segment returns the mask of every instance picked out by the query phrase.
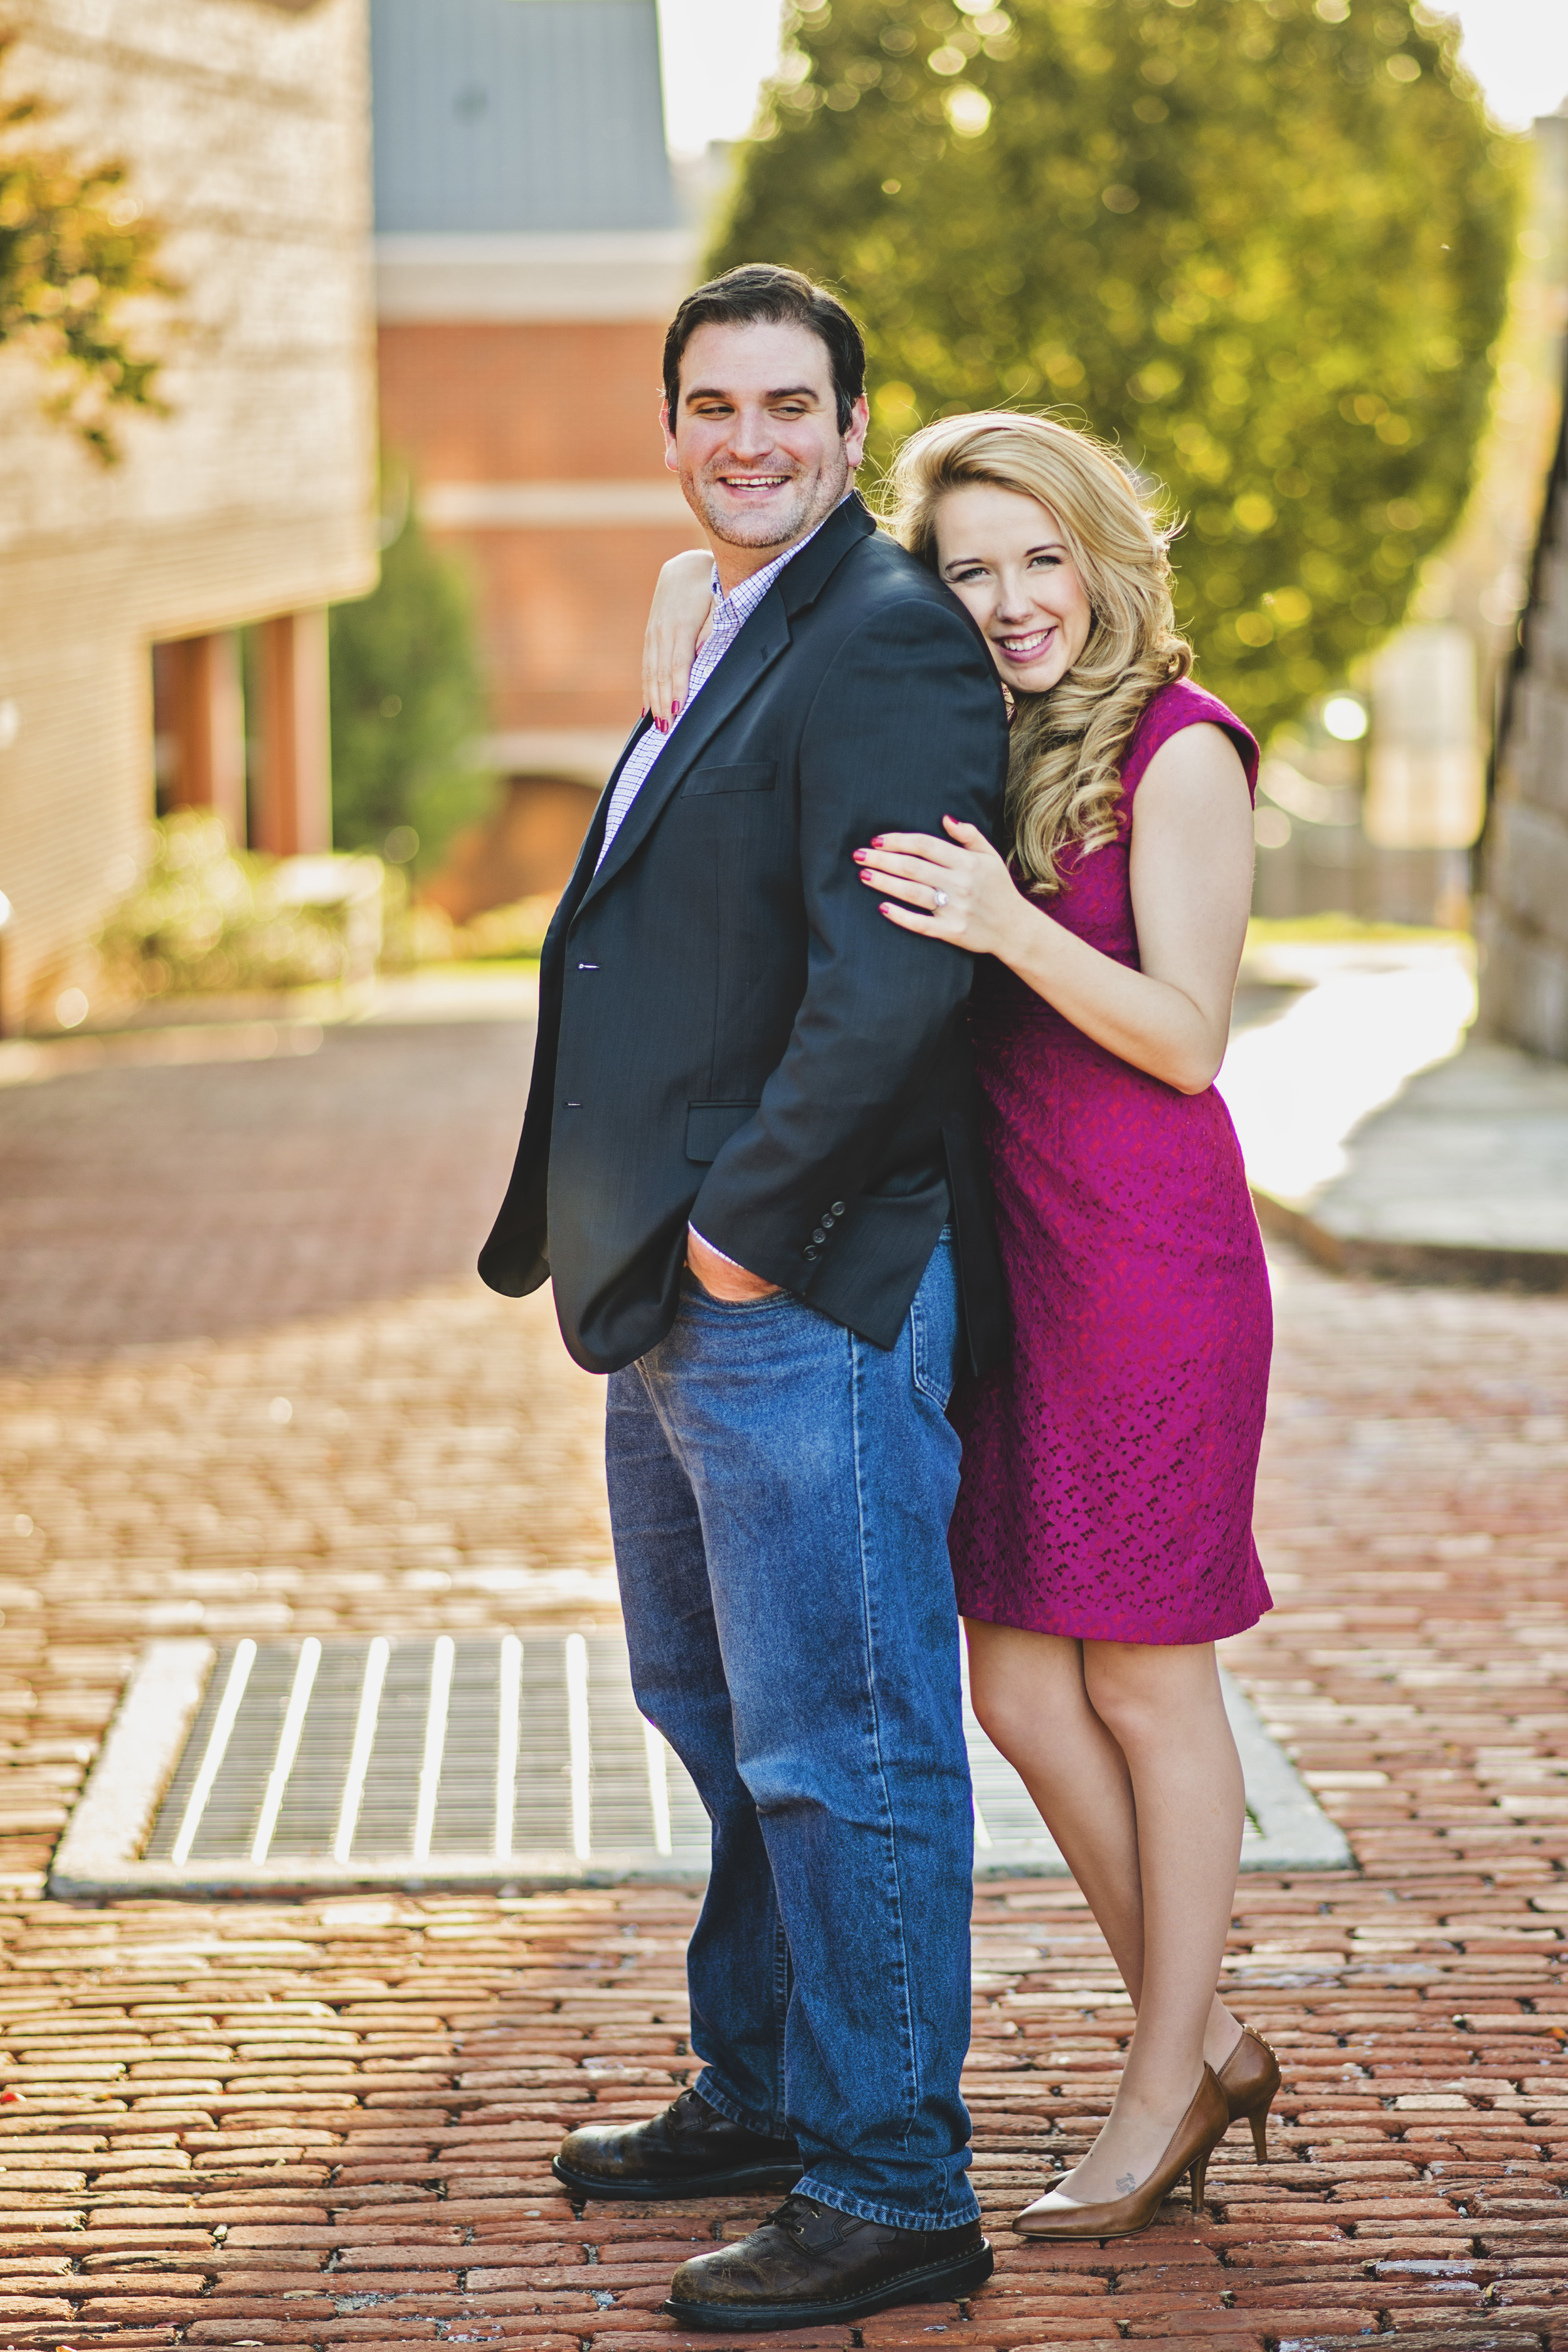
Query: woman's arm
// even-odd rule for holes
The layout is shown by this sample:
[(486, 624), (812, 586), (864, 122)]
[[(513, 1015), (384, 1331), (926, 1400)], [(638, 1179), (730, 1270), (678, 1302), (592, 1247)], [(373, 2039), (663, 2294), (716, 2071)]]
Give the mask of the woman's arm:
[[(1206, 723), (1182, 730), (1160, 747), (1142, 781), (1133, 805), (1130, 885), (1142, 969), (1131, 971), (1064, 929), (1045, 907), (1017, 891), (1003, 861), (973, 828), (946, 821), (951, 838), (888, 834), (857, 855), (865, 884), (889, 894), (880, 911), (901, 927), (999, 959), (1083, 1033), (1136, 1067), (1188, 1094), (1202, 1093), (1212, 1082), (1223, 1059), (1251, 896), (1253, 841), (1250, 799), (1240, 759), (1224, 730)], [(936, 891), (946, 893), (946, 905), (933, 908)]]
[(688, 551), (668, 561), (661, 569), (645, 634), (642, 667), (643, 705), (661, 732), (668, 730), (684, 702), (693, 658), (711, 619), (712, 558), (706, 551)]

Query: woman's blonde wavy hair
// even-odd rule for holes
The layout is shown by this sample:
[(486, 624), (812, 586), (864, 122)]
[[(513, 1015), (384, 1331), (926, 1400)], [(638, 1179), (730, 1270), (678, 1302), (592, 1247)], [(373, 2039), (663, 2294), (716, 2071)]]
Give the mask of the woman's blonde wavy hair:
[(1043, 416), (994, 411), (945, 418), (919, 429), (900, 448), (889, 475), (891, 527), (908, 549), (934, 572), (938, 567), (935, 516), (943, 495), (964, 485), (985, 483), (1028, 497), (1048, 509), (1061, 529), (1091, 606), (1091, 625), (1084, 649), (1061, 682), (1042, 696), (1016, 695), (1006, 804), (1012, 866), (1038, 895), (1050, 895), (1063, 887), (1057, 859), (1069, 844), (1089, 850), (1114, 836), (1121, 791), (1120, 767), (1133, 731), (1155, 691), (1192, 668), (1192, 650), (1174, 627), (1166, 520), (1107, 446), (1090, 436)]

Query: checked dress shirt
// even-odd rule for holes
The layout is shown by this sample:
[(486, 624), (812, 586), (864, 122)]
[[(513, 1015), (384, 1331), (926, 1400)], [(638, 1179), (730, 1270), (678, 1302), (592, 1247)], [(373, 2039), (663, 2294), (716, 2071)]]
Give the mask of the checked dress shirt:
[(712, 576), (713, 616), (709, 635), (696, 654), (683, 705), (668, 735), (650, 725), (631, 751), (612, 794), (598, 864), (602, 864), (641, 786), (665, 746), (749, 618), (760, 605), (786, 565), (805, 548), (828, 518), (825, 517), (814, 530), (760, 571), (737, 584), (728, 596), (721, 592), (716, 565)]

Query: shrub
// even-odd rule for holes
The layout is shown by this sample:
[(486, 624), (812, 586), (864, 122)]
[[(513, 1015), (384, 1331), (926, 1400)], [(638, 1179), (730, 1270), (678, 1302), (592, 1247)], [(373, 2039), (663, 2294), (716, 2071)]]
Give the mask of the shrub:
[(372, 975), (380, 935), (379, 863), (370, 860), (279, 860), (232, 848), (220, 818), (199, 811), (182, 811), (157, 821), (144, 873), (100, 931), (98, 952), (111, 993), (134, 1000), (168, 993), (244, 992), (338, 983)]
[(470, 746), (485, 723), (486, 705), (468, 583), (458, 563), (431, 546), (411, 509), (383, 555), (380, 584), (369, 597), (332, 608), (330, 623), (331, 696), (334, 841), (341, 849), (374, 848), (426, 873), (438, 865), (453, 833), (486, 814), (493, 794), (493, 782), (474, 762)]

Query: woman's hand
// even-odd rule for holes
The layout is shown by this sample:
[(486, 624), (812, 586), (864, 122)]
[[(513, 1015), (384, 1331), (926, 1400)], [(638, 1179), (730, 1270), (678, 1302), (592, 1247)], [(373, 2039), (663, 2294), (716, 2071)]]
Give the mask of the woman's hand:
[(645, 634), (642, 666), (643, 705), (660, 731), (667, 733), (685, 701), (693, 659), (711, 617), (712, 558), (705, 551), (689, 551), (668, 561), (661, 569)]
[(990, 953), (1006, 961), (1023, 923), (1039, 914), (1019, 893), (1002, 857), (974, 825), (944, 816), (945, 840), (920, 834), (889, 833), (854, 854), (864, 885), (886, 894), (879, 911), (890, 921), (912, 932), (952, 944), (973, 953)]

